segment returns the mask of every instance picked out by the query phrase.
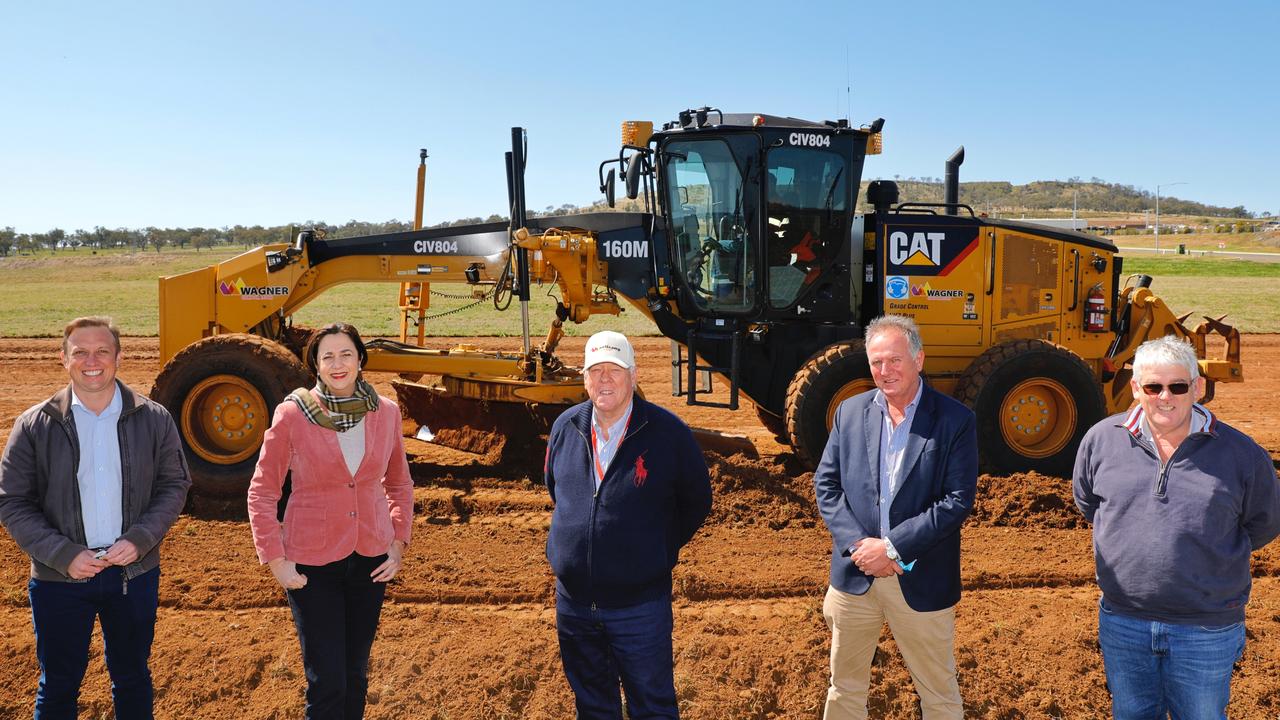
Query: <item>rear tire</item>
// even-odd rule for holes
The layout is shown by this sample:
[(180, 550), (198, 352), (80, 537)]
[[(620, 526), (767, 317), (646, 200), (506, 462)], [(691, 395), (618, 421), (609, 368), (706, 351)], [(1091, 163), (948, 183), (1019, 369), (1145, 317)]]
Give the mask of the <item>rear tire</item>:
[(790, 442), (802, 464), (810, 469), (816, 468), (824, 451), (837, 408), (844, 400), (875, 388), (868, 363), (864, 344), (861, 339), (834, 344), (820, 351), (803, 364), (790, 383), (786, 397), (786, 429)]
[(310, 377), (299, 359), (283, 345), (255, 335), (233, 334), (208, 337), (185, 347), (164, 366), (152, 389), (150, 397), (167, 408), (177, 424), (193, 481), (193, 494), (214, 497), (244, 496), (256, 464), (263, 436), (278, 405), (290, 391), (310, 384)]
[(1061, 477), (1071, 477), (1077, 449), (1086, 431), (1106, 416), (1106, 404), (1098, 381), (1089, 367), (1079, 356), (1065, 348), (1043, 340), (1034, 339), (1007, 342), (990, 348), (971, 363), (959, 379), (953, 395), (975, 412), (980, 458), (984, 472), (1003, 474), (1030, 471)]

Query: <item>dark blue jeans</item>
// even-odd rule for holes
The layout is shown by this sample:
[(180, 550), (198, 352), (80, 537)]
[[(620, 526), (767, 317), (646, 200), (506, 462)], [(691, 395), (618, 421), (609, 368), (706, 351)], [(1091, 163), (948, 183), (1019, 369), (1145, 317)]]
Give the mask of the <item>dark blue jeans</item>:
[(41, 670), (34, 712), (34, 720), (75, 720), (81, 683), (87, 667), (90, 641), (95, 619), (101, 622), (106, 665), (111, 679), (114, 708), (118, 720), (148, 720), (152, 719), (153, 689), (148, 663), (156, 623), (160, 569), (156, 568), (128, 581), (126, 593), (122, 567), (110, 567), (86, 582), (29, 581), (29, 593), (36, 643), (36, 651)]
[(287, 592), (289, 602), (300, 641), (307, 683), (305, 716), (307, 720), (358, 720), (363, 717), (367, 687), (367, 668), (372, 645), (377, 629), (387, 583), (371, 581), (370, 572), (387, 559), (386, 554), (372, 558), (353, 553), (347, 558), (320, 566), (297, 565), (297, 571), (308, 579), (305, 587)]
[(670, 597), (621, 608), (600, 608), (575, 602), (558, 593), (556, 606), (558, 636), (562, 661), (568, 682), (574, 693), (578, 720), (622, 720), (619, 686), (625, 689), (628, 715), (631, 720), (644, 720), (652, 718), (679, 718), (673, 678), (672, 638), (673, 618)]
[(1234, 663), (1241, 657), (1245, 642), (1244, 622), (1212, 627), (1162, 623), (1115, 613), (1103, 600), (1099, 615), (1099, 638), (1107, 681), (1112, 696), (1113, 716), (1116, 720), (1162, 720), (1169, 714), (1175, 720), (1216, 720), (1225, 718)]

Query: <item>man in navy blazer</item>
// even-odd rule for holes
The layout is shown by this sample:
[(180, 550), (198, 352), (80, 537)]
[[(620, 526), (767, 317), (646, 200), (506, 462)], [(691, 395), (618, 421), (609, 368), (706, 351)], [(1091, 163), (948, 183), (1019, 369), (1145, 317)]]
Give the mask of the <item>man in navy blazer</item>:
[(831, 676), (824, 712), (825, 720), (866, 719), (871, 666), (883, 623), (887, 621), (921, 699), (923, 720), (963, 717), (954, 659), (954, 607), (960, 597), (960, 527), (972, 508), (976, 491), (977, 456), (974, 414), (964, 405), (926, 385), (920, 376), (924, 355), (918, 329), (909, 317), (886, 315), (871, 321), (864, 336), (871, 375), (878, 389), (846, 400), (837, 409), (828, 443), (814, 478), (818, 508), (833, 538), (829, 588), (823, 603), (824, 617), (832, 631)]

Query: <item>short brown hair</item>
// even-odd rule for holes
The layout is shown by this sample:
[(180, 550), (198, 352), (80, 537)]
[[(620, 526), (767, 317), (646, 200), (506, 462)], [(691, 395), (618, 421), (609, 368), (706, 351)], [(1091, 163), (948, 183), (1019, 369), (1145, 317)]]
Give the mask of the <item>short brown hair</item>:
[(117, 354), (121, 352), (120, 331), (109, 316), (85, 316), (76, 318), (66, 324), (63, 333), (63, 352), (67, 352), (69, 336), (77, 329), (89, 327), (104, 327), (110, 331), (114, 339)]
[(367, 350), (357, 329), (349, 323), (337, 322), (326, 326), (314, 332), (304, 347), (303, 360), (308, 370), (314, 375), (318, 375), (318, 366), (317, 359), (319, 341), (326, 336), (336, 334), (343, 334), (351, 339), (357, 351), (360, 368), (364, 367), (368, 358)]

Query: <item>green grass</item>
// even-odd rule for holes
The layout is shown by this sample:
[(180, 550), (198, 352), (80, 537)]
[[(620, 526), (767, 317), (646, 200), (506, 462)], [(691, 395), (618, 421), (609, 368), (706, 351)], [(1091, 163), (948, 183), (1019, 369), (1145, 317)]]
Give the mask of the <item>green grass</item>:
[(1179, 256), (1165, 257), (1156, 257), (1140, 255), (1124, 256), (1123, 271), (1125, 275), (1140, 273), (1160, 277), (1240, 278), (1246, 277), (1261, 278), (1280, 278), (1280, 262), (1264, 262), (1236, 259), (1216, 259)]
[(1275, 277), (1222, 277), (1155, 276), (1151, 288), (1154, 293), (1163, 300), (1175, 314), (1193, 313), (1185, 325), (1192, 330), (1206, 314), (1215, 317), (1227, 314), (1226, 322), (1243, 332), (1260, 333), (1280, 333), (1280, 311), (1267, 300), (1275, 291), (1277, 284)]
[[(158, 278), (197, 269), (230, 258), (242, 250), (203, 251), (167, 250), (163, 253), (104, 253), (95, 255), (85, 250), (0, 259), (0, 336), (33, 337), (58, 335), (66, 321), (81, 315), (110, 314), (125, 335), (154, 336), (158, 333)], [(350, 322), (370, 337), (399, 335), (398, 285), (385, 283), (344, 285), (322, 295), (293, 316), (297, 323), (315, 326), (340, 320)], [(445, 316), (444, 312), (472, 304), (472, 300), (432, 297), (428, 314), (444, 316), (426, 321), (428, 336), (517, 336), (521, 335), (520, 304), (514, 300), (505, 312), (495, 312), (491, 301)], [(581, 325), (567, 324), (567, 335), (586, 335), (609, 328), (631, 335), (657, 335), (656, 329), (642, 314), (624, 302), (622, 317), (598, 316)], [(555, 301), (547, 295), (548, 287), (532, 289), (530, 305), (530, 334), (544, 337), (554, 316)], [(471, 289), (464, 285), (435, 284), (432, 290), (453, 295), (468, 295)]]
[(240, 251), (170, 251), (163, 253), (138, 253), (106, 252), (96, 255), (87, 249), (0, 259), (0, 336), (47, 336), (60, 334), (63, 324), (78, 315), (110, 314), (127, 335), (154, 335), (158, 333), (157, 280), (161, 276), (181, 273), (227, 259)]
[[(96, 256), (84, 249), (37, 256), (0, 258), (0, 336), (53, 336), (69, 318), (89, 314), (110, 314), (127, 335), (153, 336), (158, 333), (157, 278), (202, 267), (238, 254), (239, 250), (220, 249), (216, 251), (168, 250), (162, 253), (104, 253)], [(1150, 257), (1135, 254), (1124, 258), (1125, 274), (1143, 273), (1154, 276), (1153, 290), (1177, 313), (1194, 311), (1193, 320), (1204, 314), (1228, 314), (1228, 320), (1244, 332), (1280, 332), (1280, 308), (1258, 298), (1270, 298), (1280, 278), (1280, 264), (1183, 256)], [(352, 284), (326, 293), (294, 316), (297, 323), (318, 325), (338, 320), (350, 321), (368, 335), (393, 336), (400, 333), (395, 284)], [(429, 336), (518, 336), (521, 331), (519, 303), (513, 302), (505, 312), (495, 312), (490, 301), (476, 307), (428, 321)], [(603, 316), (565, 328), (570, 335), (585, 335), (604, 329), (615, 329), (630, 335), (657, 335), (655, 328), (641, 313), (625, 304), (621, 318)], [(553, 317), (554, 302), (544, 288), (534, 288), (530, 305), (530, 331), (536, 338), (544, 335)], [(472, 301), (433, 297), (429, 314), (438, 314), (468, 304)], [(451, 294), (468, 294), (467, 286), (433, 285), (434, 290)]]

